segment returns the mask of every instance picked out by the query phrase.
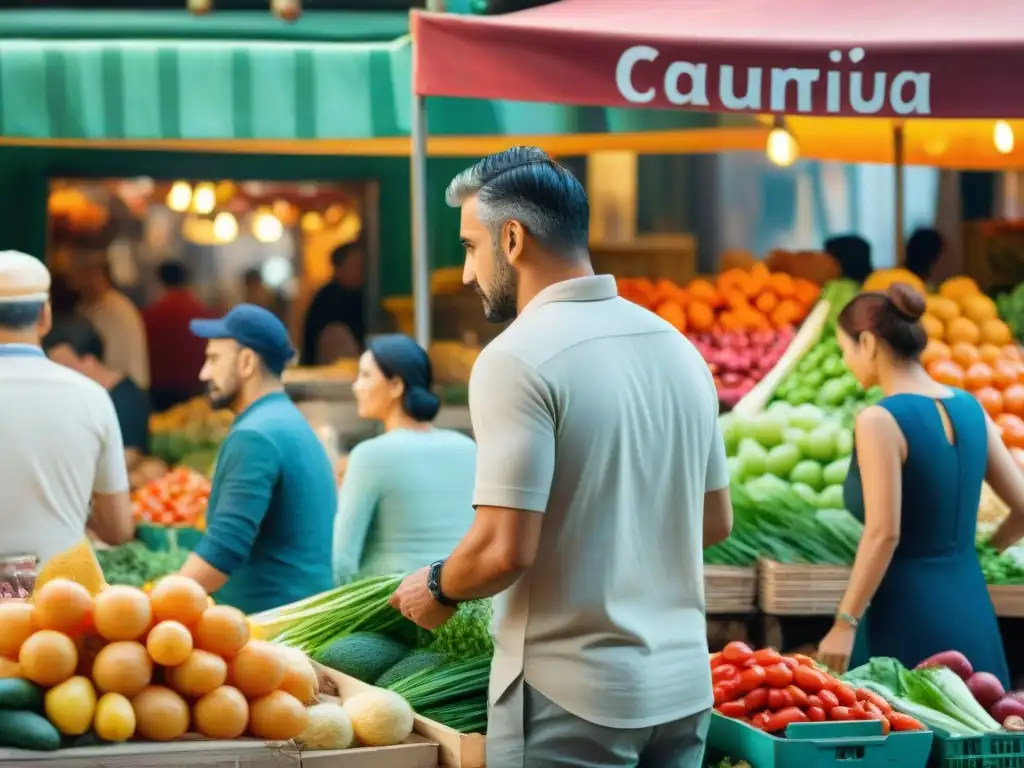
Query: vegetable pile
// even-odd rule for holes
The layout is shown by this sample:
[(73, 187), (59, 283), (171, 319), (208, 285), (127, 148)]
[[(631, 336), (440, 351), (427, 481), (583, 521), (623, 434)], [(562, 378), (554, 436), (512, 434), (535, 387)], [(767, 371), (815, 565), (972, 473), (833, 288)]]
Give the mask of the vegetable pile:
[(107, 583), (141, 587), (179, 570), (187, 559), (188, 551), (183, 549), (173, 549), (166, 551), (152, 551), (141, 542), (133, 541), (120, 546), (96, 551), (96, 556), (102, 569), (104, 578)]
[(776, 365), (796, 334), (790, 326), (779, 330), (735, 331), (714, 331), (690, 334), (691, 340), (711, 369), (720, 401), (725, 408), (731, 409)]
[(980, 565), (987, 584), (992, 585), (1024, 585), (1024, 567), (1013, 557), (1005, 553), (1001, 553), (984, 544), (979, 542), (976, 547)]
[(714, 688), (714, 707), (721, 715), (739, 720), (770, 734), (782, 734), (791, 723), (863, 720), (874, 720), (882, 722), (883, 732), (924, 730), (924, 726), (914, 717), (895, 710), (886, 699), (865, 688), (857, 688), (842, 682), (817, 667), (811, 658), (797, 654), (784, 656), (770, 647), (755, 651), (742, 642), (731, 642), (719, 653), (713, 654), (710, 661)]
[(178, 467), (159, 479), (146, 484), (134, 492), (132, 499), (133, 511), (135, 520), (163, 526), (188, 527), (202, 527), (205, 516), (211, 485), (209, 480), (199, 473), (184, 467)]

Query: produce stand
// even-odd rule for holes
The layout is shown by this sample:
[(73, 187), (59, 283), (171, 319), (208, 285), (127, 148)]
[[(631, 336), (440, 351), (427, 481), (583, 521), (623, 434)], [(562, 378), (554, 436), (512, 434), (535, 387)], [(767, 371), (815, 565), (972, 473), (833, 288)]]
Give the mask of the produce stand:
[(833, 616), (850, 580), (851, 568), (847, 567), (796, 564), (788, 565), (761, 558), (758, 564), (758, 590), (759, 606), (764, 613), (777, 616)]
[(706, 614), (711, 615), (723, 615), (748, 614), (754, 611), (756, 603), (757, 585), (757, 575), (756, 568), (751, 568), (717, 565), (704, 565)]
[(936, 732), (932, 752), (932, 760), (929, 765), (935, 768), (1016, 768), (1024, 764), (1024, 733), (1000, 733), (969, 737), (953, 736), (940, 732)]
[(989, 585), (988, 590), (997, 616), (1005, 618), (1024, 618), (1024, 586), (1012, 585)]
[[(445, 768), (483, 768), (485, 764), (485, 749), (486, 737), (481, 734), (464, 734), (416, 714), (414, 718), (414, 733), (436, 744), (439, 751), (439, 765)], [(342, 700), (373, 687), (366, 683), (315, 662), (314, 665), (319, 673), (334, 683)]]

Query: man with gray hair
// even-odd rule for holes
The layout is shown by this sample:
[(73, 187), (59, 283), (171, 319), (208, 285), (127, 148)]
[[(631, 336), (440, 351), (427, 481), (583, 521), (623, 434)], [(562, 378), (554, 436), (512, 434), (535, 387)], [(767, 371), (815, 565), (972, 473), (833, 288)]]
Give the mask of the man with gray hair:
[(47, 358), (40, 346), (52, 323), (49, 301), (50, 273), (41, 261), (23, 253), (0, 251), (0, 435), (0, 531), (0, 554), (23, 554), (37, 557), (40, 563), (84, 540), (87, 526), (102, 540), (114, 546), (134, 537), (127, 471), (120, 428), (111, 398), (101, 385)]
[(474, 525), (449, 558), (408, 576), (391, 603), (419, 625), (432, 629), (446, 622), (460, 601), (495, 596), (495, 653), (489, 689), (488, 768), (610, 767), (700, 768), (712, 702), (703, 589), (702, 549), (728, 537), (732, 515), (724, 448), (717, 421), (718, 397), (707, 365), (686, 338), (658, 316), (618, 297), (614, 277), (594, 274), (588, 251), (589, 205), (579, 181), (537, 148), (519, 147), (488, 157), (455, 178), (448, 189), (448, 205), (461, 206), (461, 239), (467, 253), (463, 280), (480, 295), (489, 321), (516, 320), (480, 354), (471, 375), (469, 401), (478, 450)]

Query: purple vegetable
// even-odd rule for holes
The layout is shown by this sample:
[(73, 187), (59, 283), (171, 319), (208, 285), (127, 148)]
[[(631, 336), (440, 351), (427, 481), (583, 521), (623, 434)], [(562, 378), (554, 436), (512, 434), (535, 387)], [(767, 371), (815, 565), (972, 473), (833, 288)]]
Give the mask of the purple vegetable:
[(990, 713), (995, 720), (1001, 723), (1005, 723), (1009, 717), (1024, 717), (1024, 703), (1022, 703), (1011, 696), (1006, 696), (1001, 699), (991, 708)]
[(1024, 702), (1024, 690), (1016, 691), (1008, 694), (1019, 701)]
[[(967, 680), (967, 686), (977, 701), (985, 710), (991, 712), (995, 704), (1006, 697), (1006, 693), (999, 679), (987, 672), (977, 672)], [(1001, 722), (1005, 717), (997, 717), (993, 715), (995, 719)]]
[(917, 669), (929, 667), (945, 667), (949, 669), (959, 676), (962, 680), (967, 681), (974, 673), (973, 667), (968, 659), (961, 653), (957, 651), (946, 651), (934, 655), (923, 661), (917, 667)]

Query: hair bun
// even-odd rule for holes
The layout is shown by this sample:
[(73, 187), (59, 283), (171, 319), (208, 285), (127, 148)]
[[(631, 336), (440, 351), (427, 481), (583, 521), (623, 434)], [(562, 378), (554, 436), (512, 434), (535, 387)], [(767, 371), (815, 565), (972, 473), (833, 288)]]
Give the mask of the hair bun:
[(414, 386), (407, 389), (404, 396), (403, 407), (410, 416), (418, 421), (425, 422), (433, 421), (440, 409), (441, 402), (439, 397), (431, 391), (422, 387)]
[(926, 310), (926, 302), (924, 296), (912, 286), (906, 283), (898, 282), (890, 285), (886, 293), (896, 311), (905, 319), (912, 322), (918, 322)]

